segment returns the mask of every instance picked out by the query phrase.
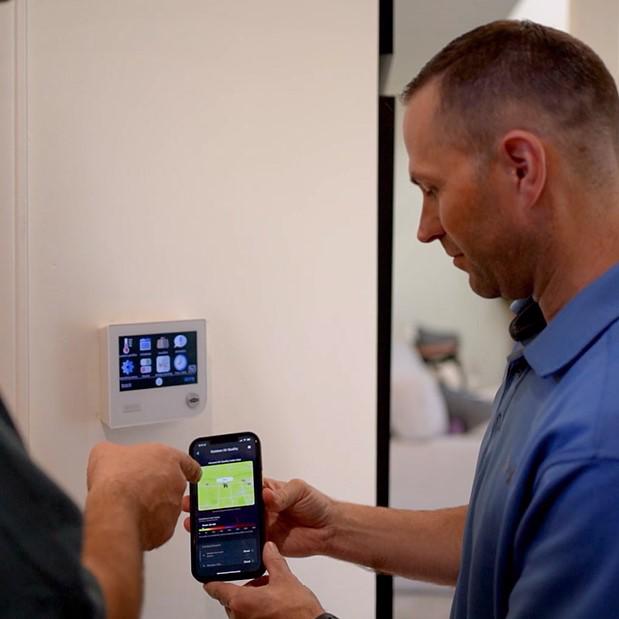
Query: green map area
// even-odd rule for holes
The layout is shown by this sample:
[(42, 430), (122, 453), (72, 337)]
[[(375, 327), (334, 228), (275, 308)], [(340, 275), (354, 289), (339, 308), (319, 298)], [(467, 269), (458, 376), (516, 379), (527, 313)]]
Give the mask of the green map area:
[(252, 506), (255, 502), (253, 472), (253, 463), (248, 461), (215, 465), (202, 467), (202, 476), (198, 484), (198, 507), (200, 511), (233, 507)]

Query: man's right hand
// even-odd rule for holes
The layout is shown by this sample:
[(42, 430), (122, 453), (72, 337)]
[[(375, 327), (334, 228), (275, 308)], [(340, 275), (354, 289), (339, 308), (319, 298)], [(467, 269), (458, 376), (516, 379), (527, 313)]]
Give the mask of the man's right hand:
[[(287, 483), (265, 478), (263, 487), (268, 539), (276, 543), (285, 556), (300, 557), (320, 554), (366, 566), (376, 571), (442, 584), (454, 585), (459, 573), (463, 532), (468, 506), (435, 510), (407, 510), (363, 505), (333, 500), (302, 480), (292, 480)], [(183, 499), (183, 509), (189, 512), (189, 496)], [(186, 517), (184, 525), (190, 531), (190, 519)]]
[(141, 546), (143, 550), (150, 550), (161, 545), (172, 536), (181, 508), (181, 500), (186, 488), (187, 481), (196, 482), (200, 479), (201, 470), (200, 465), (187, 454), (162, 444), (147, 444), (131, 446), (123, 446), (110, 443), (100, 443), (94, 447), (90, 454), (87, 477), (89, 493), (109, 497), (109, 500), (125, 506), (134, 516), (139, 530)]
[[(334, 532), (334, 521), (338, 503), (302, 480), (296, 479), (286, 482), (265, 478), (263, 482), (263, 495), (266, 519), (267, 538), (275, 543), (284, 555), (292, 557), (301, 557), (325, 553), (327, 543)], [(183, 502), (183, 510), (189, 513), (189, 497), (185, 496)], [(190, 518), (185, 518), (184, 525), (186, 530), (190, 532)]]
[(329, 539), (334, 531), (334, 523), (337, 502), (300, 479), (283, 482), (266, 478), (264, 482), (263, 494), (267, 521), (267, 537), (274, 542), (285, 556), (300, 557), (324, 553)]
[(209, 595), (220, 602), (225, 608), (230, 619), (312, 619), (320, 616), (324, 611), (315, 595), (296, 578), (274, 544), (270, 542), (265, 544), (263, 556), (268, 575), (252, 581), (244, 586), (221, 582), (210, 582), (203, 587)]

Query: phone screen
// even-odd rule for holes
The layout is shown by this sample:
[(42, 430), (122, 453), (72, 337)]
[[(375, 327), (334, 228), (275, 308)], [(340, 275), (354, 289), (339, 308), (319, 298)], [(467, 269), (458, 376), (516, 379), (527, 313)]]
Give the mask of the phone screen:
[(259, 438), (251, 432), (198, 438), (190, 446), (190, 454), (202, 467), (202, 476), (198, 484), (191, 484), (190, 494), (191, 542), (191, 563), (193, 576), (201, 582), (216, 580), (238, 580), (258, 577), (265, 571), (262, 562), (262, 547), (264, 543), (261, 455)]

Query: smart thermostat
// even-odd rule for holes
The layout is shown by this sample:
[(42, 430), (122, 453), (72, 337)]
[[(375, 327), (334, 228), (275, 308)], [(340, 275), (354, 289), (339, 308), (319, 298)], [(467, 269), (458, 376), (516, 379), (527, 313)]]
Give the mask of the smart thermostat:
[(207, 391), (206, 376), (206, 320), (201, 319), (175, 321), (108, 325), (100, 330), (101, 362), (104, 398), (99, 415), (100, 419), (112, 429), (174, 420), (196, 415), (205, 409)]

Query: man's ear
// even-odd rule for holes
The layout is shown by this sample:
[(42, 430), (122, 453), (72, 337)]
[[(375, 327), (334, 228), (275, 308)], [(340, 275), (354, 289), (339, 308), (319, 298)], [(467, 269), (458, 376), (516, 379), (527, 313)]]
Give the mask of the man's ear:
[(546, 150), (541, 140), (535, 134), (522, 130), (512, 130), (503, 137), (500, 146), (500, 158), (513, 189), (522, 199), (525, 206), (531, 206), (536, 203), (544, 187), (546, 180)]

